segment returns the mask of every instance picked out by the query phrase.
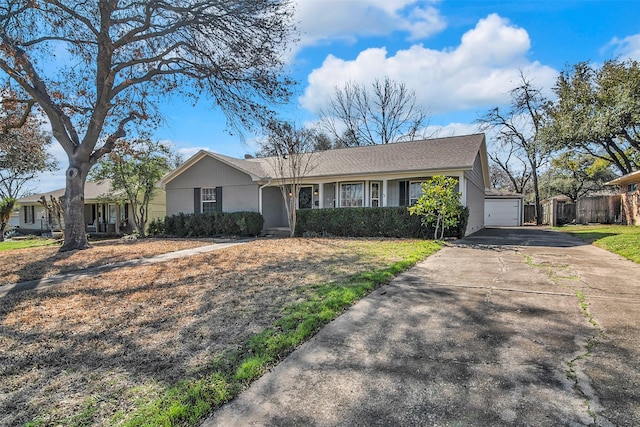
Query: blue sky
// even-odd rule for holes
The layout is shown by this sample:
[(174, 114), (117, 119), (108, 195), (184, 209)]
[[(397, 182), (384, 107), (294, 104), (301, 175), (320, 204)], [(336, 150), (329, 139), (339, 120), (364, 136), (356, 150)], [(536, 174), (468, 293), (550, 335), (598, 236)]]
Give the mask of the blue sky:
[[(640, 4), (635, 0), (584, 1), (572, 0), (500, 1), (496, 0), (422, 1), (400, 0), (294, 0), (301, 39), (289, 58), (288, 71), (298, 82), (297, 93), (282, 111), (282, 118), (302, 125), (314, 122), (320, 108), (336, 87), (350, 81), (367, 85), (375, 78), (389, 77), (402, 82), (415, 91), (419, 105), (430, 112), (430, 126), (442, 136), (475, 132), (474, 121), (488, 109), (505, 104), (521, 70), (550, 97), (557, 74), (570, 65), (583, 61), (599, 64), (609, 59), (640, 59)], [(226, 131), (224, 116), (204, 100), (194, 106), (188, 101), (170, 98), (162, 108), (168, 121), (154, 133), (157, 139), (169, 141), (187, 158), (202, 148), (238, 158), (256, 151), (252, 134), (243, 139)], [(42, 178), (37, 185), (38, 192), (64, 187), (64, 174), (60, 172)], [(52, 151), (66, 169), (66, 158), (55, 142)]]

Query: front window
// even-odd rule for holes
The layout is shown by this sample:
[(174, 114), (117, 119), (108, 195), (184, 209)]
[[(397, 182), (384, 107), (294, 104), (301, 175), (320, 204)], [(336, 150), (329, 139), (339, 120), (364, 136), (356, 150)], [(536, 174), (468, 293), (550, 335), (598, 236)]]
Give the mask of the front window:
[(632, 184), (628, 184), (627, 188), (627, 192), (631, 193), (637, 191), (638, 187), (638, 183), (630, 183)]
[(24, 206), (23, 208), (24, 216), (23, 214), (24, 222), (27, 223), (35, 223), (35, 207), (33, 206)]
[(212, 188), (201, 188), (201, 194), (202, 212), (207, 213), (216, 212), (216, 188), (214, 187)]
[(371, 197), (370, 195), (371, 203), (371, 207), (379, 207), (380, 205), (380, 183), (378, 182), (372, 182), (371, 185)]
[(417, 203), (417, 201), (422, 195), (422, 186), (423, 182), (421, 181), (415, 181), (410, 183), (409, 196), (409, 205), (412, 206)]
[(364, 183), (360, 182), (361, 183), (348, 183), (340, 184), (340, 207), (362, 207), (364, 204)]

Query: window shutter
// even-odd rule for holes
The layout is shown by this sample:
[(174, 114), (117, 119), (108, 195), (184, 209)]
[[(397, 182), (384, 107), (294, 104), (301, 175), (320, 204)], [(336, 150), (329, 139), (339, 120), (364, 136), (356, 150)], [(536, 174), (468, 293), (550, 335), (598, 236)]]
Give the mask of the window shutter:
[(222, 187), (216, 187), (215, 190), (216, 197), (215, 210), (219, 212), (222, 212)]
[(194, 213), (200, 213), (201, 211), (201, 188), (194, 188)]
[(23, 209), (23, 215), (24, 223), (27, 223), (28, 216), (27, 211), (27, 206), (24, 206)]
[(399, 184), (400, 188), (399, 189), (399, 205), (402, 206), (408, 206), (409, 202), (409, 181), (400, 181)]

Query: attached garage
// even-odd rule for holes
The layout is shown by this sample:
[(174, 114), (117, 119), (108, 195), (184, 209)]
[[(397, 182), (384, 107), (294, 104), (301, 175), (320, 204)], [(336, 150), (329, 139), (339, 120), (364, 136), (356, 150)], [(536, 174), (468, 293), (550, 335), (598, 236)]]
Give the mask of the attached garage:
[(523, 200), (521, 195), (486, 195), (484, 203), (484, 221), (485, 227), (510, 226), (521, 226), (523, 215)]

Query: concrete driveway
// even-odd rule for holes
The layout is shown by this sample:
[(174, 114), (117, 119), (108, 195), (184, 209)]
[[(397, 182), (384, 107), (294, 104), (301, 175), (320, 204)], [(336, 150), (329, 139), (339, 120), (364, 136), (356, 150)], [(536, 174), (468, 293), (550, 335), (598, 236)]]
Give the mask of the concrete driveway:
[(538, 228), (513, 229), (487, 229), (446, 248), (367, 297), (329, 325), (233, 401), (218, 410), (205, 426), (455, 426), (520, 425), (551, 426), (565, 425), (640, 426), (640, 266), (567, 235)]

